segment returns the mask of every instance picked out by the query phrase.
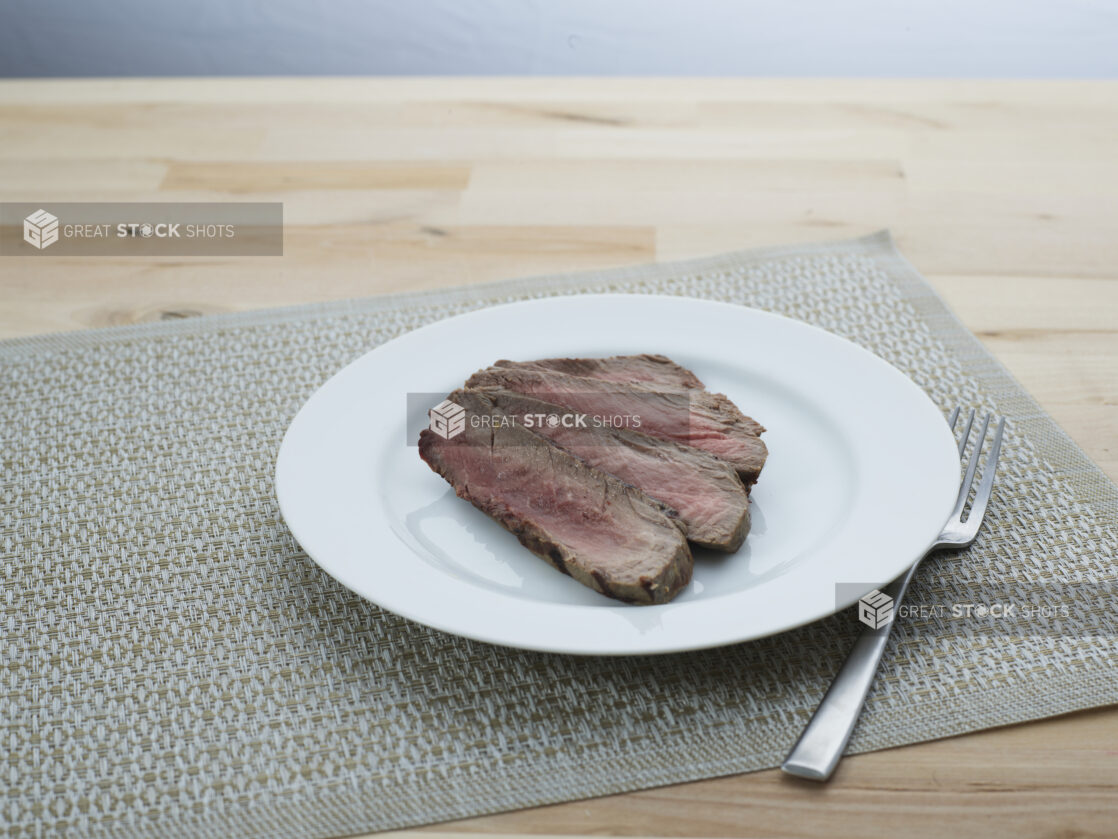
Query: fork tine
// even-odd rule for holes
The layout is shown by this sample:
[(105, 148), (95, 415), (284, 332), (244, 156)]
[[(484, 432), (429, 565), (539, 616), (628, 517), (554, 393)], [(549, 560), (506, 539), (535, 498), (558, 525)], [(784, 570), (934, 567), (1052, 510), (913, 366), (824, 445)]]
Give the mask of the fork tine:
[[(958, 449), (960, 458), (963, 456), (972, 428), (976, 413), (976, 409), (972, 408), (969, 413), (966, 423), (958, 443)], [(952, 422), (952, 427), (954, 426), (954, 422)]]
[(998, 422), (989, 453), (983, 471), (983, 475), (975, 495), (975, 499), (968, 515), (966, 524), (972, 528), (969, 535), (973, 538), (981, 524), (991, 495), (994, 477), (999, 457), (1005, 424), (1004, 416)]
[[(956, 505), (951, 515), (952, 519), (961, 520), (961, 515), (968, 497), (970, 488), (973, 482), (985, 437), (993, 414), (987, 414), (973, 445), (972, 452), (964, 478), (962, 482)], [(961, 450), (965, 448), (966, 440), (965, 437)], [(971, 413), (973, 421), (973, 409)], [(968, 426), (972, 423), (968, 422)]]

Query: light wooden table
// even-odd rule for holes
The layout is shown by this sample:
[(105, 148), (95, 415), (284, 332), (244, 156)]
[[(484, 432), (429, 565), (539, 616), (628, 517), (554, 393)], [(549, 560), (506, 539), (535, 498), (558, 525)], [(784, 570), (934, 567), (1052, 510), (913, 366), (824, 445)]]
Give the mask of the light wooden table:
[[(1118, 82), (1054, 82), (692, 80), (242, 79), (234, 80), (0, 81), (0, 201), (279, 200), (286, 205), (285, 257), (268, 259), (0, 259), (0, 337), (433, 287), (539, 273), (680, 258), (757, 245), (858, 235), (885, 227), (965, 321), (1113, 479), (1118, 470)], [(1118, 709), (1105, 709), (848, 759), (827, 787), (796, 781), (771, 771), (435, 826), (428, 833), (762, 836), (1118, 836)]]

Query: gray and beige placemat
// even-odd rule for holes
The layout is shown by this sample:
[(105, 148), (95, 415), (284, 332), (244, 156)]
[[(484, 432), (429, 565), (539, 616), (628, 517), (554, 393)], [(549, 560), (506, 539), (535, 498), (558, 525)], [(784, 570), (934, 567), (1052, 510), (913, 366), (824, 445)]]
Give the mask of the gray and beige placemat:
[(599, 659), (529, 653), (460, 640), (389, 615), (343, 589), (308, 560), (283, 525), (273, 491), (273, 463), (284, 429), (304, 400), (337, 369), (382, 342), (437, 319), (505, 300), (593, 291), (688, 295), (754, 306), (808, 321), (858, 342), (909, 374), (944, 408), (960, 403), (993, 409), (1010, 417), (1010, 433), (987, 528), (974, 550), (924, 566), (912, 597), (966, 599), (976, 589), (1035, 600), (1070, 587), (1091, 593), (1060, 623), (981, 632), (968, 622), (935, 617), (900, 622), (851, 748), (864, 752), (1118, 701), (1115, 600), (1108, 595), (1118, 543), (1117, 490), (969, 333), (894, 249), (887, 233), (853, 241), (753, 251), (682, 263), (10, 341), (0, 348), (0, 835), (330, 836), (398, 827), (775, 766), (804, 724), (850, 645), (858, 624), (848, 612), (776, 637), (716, 650), (660, 657)]

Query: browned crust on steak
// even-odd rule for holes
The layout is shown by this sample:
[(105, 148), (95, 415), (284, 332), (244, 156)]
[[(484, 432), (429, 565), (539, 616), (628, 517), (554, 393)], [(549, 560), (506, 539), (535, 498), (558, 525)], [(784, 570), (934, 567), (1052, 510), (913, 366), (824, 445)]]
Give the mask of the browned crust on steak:
[(562, 373), (607, 381), (634, 384), (649, 384), (660, 387), (704, 390), (704, 385), (693, 372), (661, 354), (637, 354), (596, 358), (548, 358), (522, 362), (499, 360), (493, 366), (504, 367), (522, 367), (551, 370)]

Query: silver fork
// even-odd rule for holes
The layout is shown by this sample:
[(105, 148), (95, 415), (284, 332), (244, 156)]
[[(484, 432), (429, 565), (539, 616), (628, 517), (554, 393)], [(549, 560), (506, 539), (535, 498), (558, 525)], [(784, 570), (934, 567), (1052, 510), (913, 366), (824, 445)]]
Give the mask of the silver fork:
[[(782, 771), (792, 775), (818, 781), (827, 780), (835, 769), (852, 734), (887, 643), (893, 624), (891, 619), (881, 630), (863, 629), (848, 657), (799, 739), (782, 764)], [(994, 417), (988, 413), (975, 440), (954, 510), (943, 530), (928, 552), (949, 548), (967, 547), (976, 540), (990, 497), (1005, 424), (1004, 418), (998, 419), (981, 479), (968, 513), (963, 517), (987, 432)], [(892, 598), (894, 615), (923, 558), (920, 559), (907, 572), (884, 588), (882, 592)], [(975, 412), (971, 409), (958, 444), (960, 458), (964, 456), (974, 423)], [(954, 430), (962, 409), (955, 407), (948, 420)]]

